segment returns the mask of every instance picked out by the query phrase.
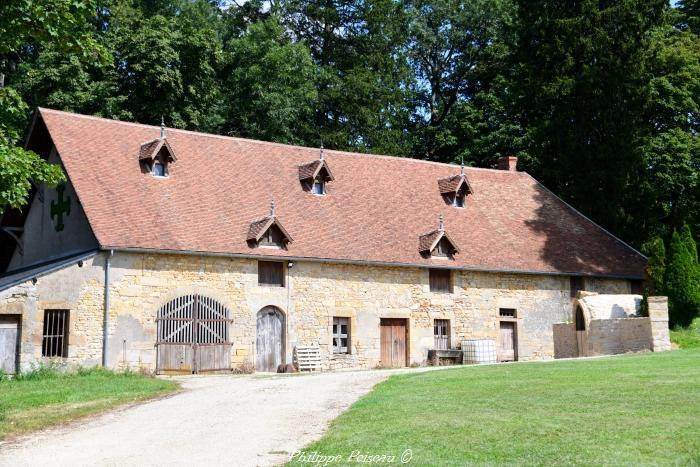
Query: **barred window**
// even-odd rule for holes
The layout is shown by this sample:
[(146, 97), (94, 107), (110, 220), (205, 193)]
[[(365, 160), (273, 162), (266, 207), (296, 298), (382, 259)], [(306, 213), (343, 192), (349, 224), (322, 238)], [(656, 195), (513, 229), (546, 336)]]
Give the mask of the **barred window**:
[(57, 357), (66, 358), (68, 355), (68, 342), (69, 314), (69, 310), (44, 310), (44, 317), (42, 343), (42, 356), (47, 357)]
[(434, 341), (435, 349), (440, 350), (447, 350), (450, 348), (449, 337), (449, 320), (445, 319), (434, 319)]
[(348, 354), (350, 330), (349, 318), (337, 317), (333, 317), (333, 353), (344, 354)]

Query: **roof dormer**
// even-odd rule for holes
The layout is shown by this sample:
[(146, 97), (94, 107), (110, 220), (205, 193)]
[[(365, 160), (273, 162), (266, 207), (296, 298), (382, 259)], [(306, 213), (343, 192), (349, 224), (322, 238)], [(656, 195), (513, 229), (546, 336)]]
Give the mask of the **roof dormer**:
[(139, 160), (145, 170), (156, 177), (167, 177), (170, 163), (175, 162), (176, 158), (175, 154), (172, 148), (169, 144), (165, 136), (165, 129), (164, 122), (162, 119), (160, 137), (142, 144), (139, 153)]
[(427, 258), (440, 259), (454, 259), (454, 255), (459, 253), (459, 249), (453, 239), (446, 233), (444, 226), (444, 219), (441, 214), (439, 221), (438, 229), (423, 235), (419, 236), (419, 251), (421, 255)]
[(299, 178), (305, 191), (321, 196), (326, 194), (326, 183), (335, 180), (325, 158), (323, 145), (321, 145), (319, 159), (310, 163), (299, 166)]
[(438, 185), (440, 192), (446, 203), (458, 208), (463, 208), (465, 205), (465, 199), (468, 194), (472, 194), (473, 190), (465, 173), (464, 172), (464, 166), (462, 163), (460, 174), (438, 180)]
[(254, 221), (250, 225), (247, 240), (251, 247), (272, 248), (286, 248), (288, 244), (293, 241), (291, 237), (281, 224), (276, 215), (276, 208), (275, 201), (272, 199), (270, 215)]

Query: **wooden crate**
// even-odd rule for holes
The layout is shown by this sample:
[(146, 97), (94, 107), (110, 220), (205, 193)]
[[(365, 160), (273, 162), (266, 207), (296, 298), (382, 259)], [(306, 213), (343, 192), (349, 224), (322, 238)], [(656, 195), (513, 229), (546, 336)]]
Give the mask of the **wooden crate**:
[(295, 364), (299, 371), (315, 371), (321, 369), (321, 364), (320, 347), (316, 345), (311, 346), (296, 346), (294, 354)]

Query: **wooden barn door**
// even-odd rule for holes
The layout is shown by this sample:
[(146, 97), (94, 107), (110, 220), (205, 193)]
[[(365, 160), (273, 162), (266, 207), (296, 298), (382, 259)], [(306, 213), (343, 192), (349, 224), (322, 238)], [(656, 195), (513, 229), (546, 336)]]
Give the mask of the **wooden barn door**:
[(381, 365), (385, 367), (405, 367), (407, 360), (407, 328), (405, 319), (383, 318), (380, 320), (381, 356)]
[(259, 311), (257, 315), (256, 336), (256, 371), (270, 372), (274, 372), (280, 364), (285, 363), (284, 354), (284, 315), (276, 307), (268, 306)]
[(0, 315), (0, 370), (5, 373), (10, 374), (15, 374), (17, 370), (18, 355), (19, 347), (19, 331), (20, 315)]
[(196, 294), (176, 298), (162, 307), (158, 312), (157, 323), (158, 330), (157, 351), (157, 373), (195, 373), (219, 370), (229, 370), (231, 366), (230, 356), (231, 344), (229, 340), (230, 313), (228, 309), (213, 299)]
[(498, 355), (498, 361), (514, 361), (516, 358), (516, 331), (515, 322), (507, 321), (500, 321), (500, 343)]

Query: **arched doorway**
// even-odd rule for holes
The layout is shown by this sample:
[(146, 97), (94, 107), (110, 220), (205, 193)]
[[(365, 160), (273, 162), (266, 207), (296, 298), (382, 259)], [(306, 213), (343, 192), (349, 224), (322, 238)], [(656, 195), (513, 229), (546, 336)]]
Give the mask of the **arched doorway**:
[(197, 294), (182, 296), (170, 301), (158, 310), (157, 319), (157, 372), (199, 373), (209, 371), (230, 370), (231, 366), (229, 329), (231, 320), (228, 308), (212, 298)]
[(285, 318), (283, 313), (277, 308), (273, 306), (268, 306), (263, 308), (257, 313), (256, 336), (256, 371), (261, 371), (274, 372), (280, 364), (285, 363), (284, 353), (285, 351)]
[(580, 356), (587, 356), (587, 348), (586, 331), (585, 320), (582, 308), (579, 306), (577, 306), (575, 316), (575, 325), (577, 342), (578, 354)]

